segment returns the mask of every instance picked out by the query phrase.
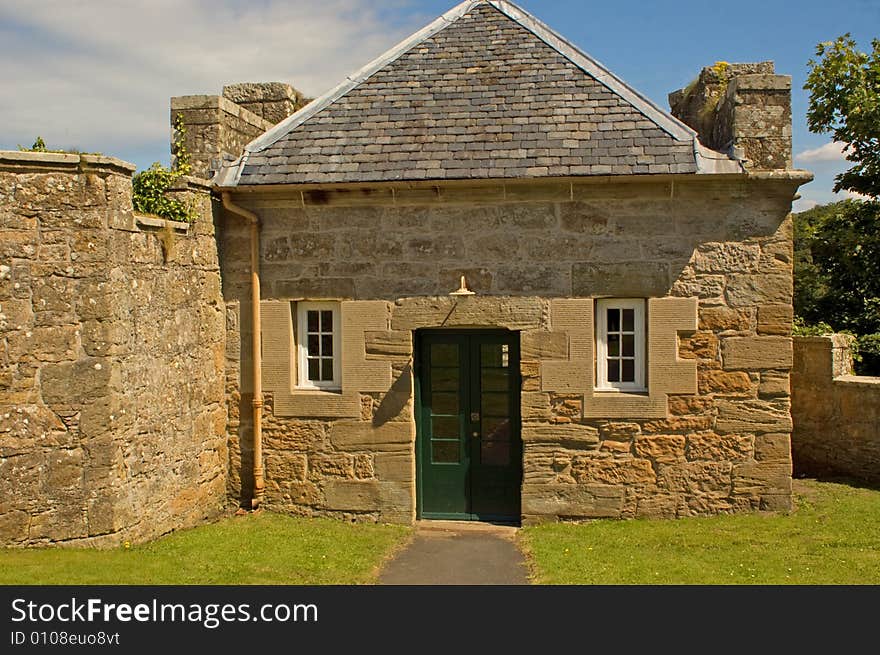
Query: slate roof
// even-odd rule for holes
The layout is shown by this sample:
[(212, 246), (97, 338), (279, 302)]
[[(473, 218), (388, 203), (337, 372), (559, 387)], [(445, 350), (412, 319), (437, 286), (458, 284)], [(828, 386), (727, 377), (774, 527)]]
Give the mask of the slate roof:
[(247, 146), (242, 158), (217, 174), (217, 186), (397, 181), (720, 172), (741, 172), (740, 164), (724, 155), (705, 149), (698, 143), (695, 132), (647, 99), (538, 20), (511, 3), (494, 0), (471, 0), (464, 2)]

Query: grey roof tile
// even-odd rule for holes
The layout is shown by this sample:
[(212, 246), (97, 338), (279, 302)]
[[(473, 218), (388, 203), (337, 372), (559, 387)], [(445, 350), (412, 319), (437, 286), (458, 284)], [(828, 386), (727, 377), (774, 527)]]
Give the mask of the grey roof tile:
[(428, 37), (390, 58), (356, 84), (299, 112), (248, 146), (237, 184), (350, 183), (387, 180), (461, 179), (698, 172), (699, 155), (691, 132), (567, 43), (553, 43), (559, 38), (511, 3), (483, 0), (464, 3), (444, 27), (428, 28)]

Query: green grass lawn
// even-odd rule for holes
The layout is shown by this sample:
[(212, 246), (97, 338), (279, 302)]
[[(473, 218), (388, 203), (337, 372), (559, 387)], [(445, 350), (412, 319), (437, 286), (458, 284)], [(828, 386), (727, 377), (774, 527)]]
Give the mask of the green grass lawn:
[(599, 521), (580, 524), (551, 524), (523, 529), (520, 540), (529, 557), (534, 583), (551, 584), (880, 584), (880, 491), (839, 484), (801, 480), (795, 481), (796, 511), (789, 515), (747, 515), (671, 520)]
[(223, 585), (282, 584), (301, 585), (360, 584), (373, 582), (379, 566), (409, 536), (409, 529), (401, 526), (373, 525), (355, 525), (325, 519), (303, 519), (268, 513), (231, 517), (211, 525), (178, 532), (145, 545), (108, 551), (59, 549), (0, 549), (0, 584), (131, 584), (144, 585), (197, 584)]

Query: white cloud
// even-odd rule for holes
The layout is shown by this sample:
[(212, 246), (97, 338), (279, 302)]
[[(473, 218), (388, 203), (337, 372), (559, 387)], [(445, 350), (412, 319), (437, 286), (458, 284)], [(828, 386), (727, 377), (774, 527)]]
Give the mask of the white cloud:
[(224, 84), (247, 81), (285, 81), (311, 96), (321, 94), (419, 26), (388, 24), (382, 13), (405, 5), (405, 1), (354, 0), (154, 0), (148, 3), (139, 0), (72, 2), (68, 0), (3, 0), (0, 10), (0, 80), (13, 102), (0, 102), (0, 148), (31, 143), (35, 135), (42, 135), (50, 147), (76, 147), (114, 154), (126, 149), (155, 149), (158, 142), (167, 150), (170, 96), (219, 93)]
[(839, 197), (843, 199), (847, 199), (864, 200), (869, 201), (874, 199), (868, 196), (852, 191), (848, 190), (844, 190), (835, 194)]
[(839, 142), (831, 142), (818, 148), (805, 150), (795, 155), (795, 159), (800, 162), (808, 163), (823, 162), (831, 162), (846, 161), (846, 153), (847, 145)]
[(800, 198), (794, 203), (793, 208), (793, 212), (798, 213), (806, 211), (815, 207), (821, 203), (816, 200), (808, 198)]

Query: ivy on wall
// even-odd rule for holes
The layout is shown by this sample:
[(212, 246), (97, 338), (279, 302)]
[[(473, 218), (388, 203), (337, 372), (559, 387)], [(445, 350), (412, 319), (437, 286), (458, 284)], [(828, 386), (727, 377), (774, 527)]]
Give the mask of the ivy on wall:
[(182, 115), (178, 114), (174, 119), (173, 128), (172, 154), (174, 155), (174, 164), (172, 168), (167, 168), (156, 162), (147, 170), (136, 174), (132, 180), (134, 209), (140, 212), (155, 215), (172, 221), (193, 223), (197, 218), (192, 205), (165, 195), (177, 179), (190, 173), (192, 169), (189, 154), (185, 145), (186, 130)]

